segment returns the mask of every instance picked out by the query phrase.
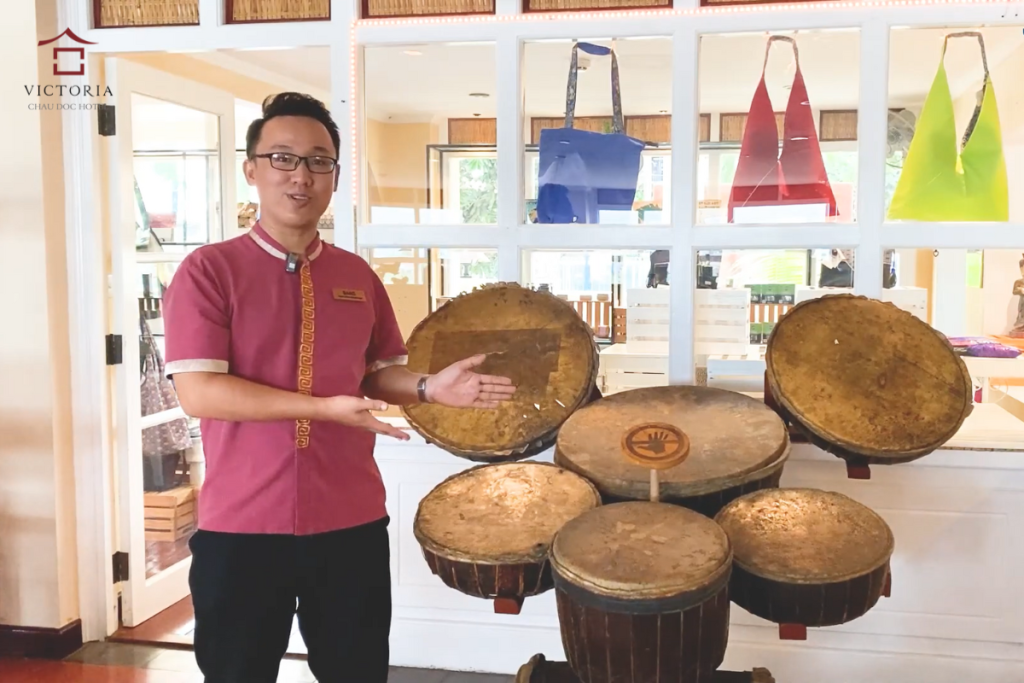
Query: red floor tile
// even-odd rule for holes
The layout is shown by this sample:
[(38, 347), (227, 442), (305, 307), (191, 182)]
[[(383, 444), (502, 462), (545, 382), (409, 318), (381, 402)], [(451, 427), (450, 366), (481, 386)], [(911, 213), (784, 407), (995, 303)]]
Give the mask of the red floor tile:
[(197, 673), (187, 673), (159, 670), (147, 670), (124, 667), (112, 667), (32, 660), (14, 660), (0, 659), (0, 680), (4, 683), (202, 683), (202, 676)]

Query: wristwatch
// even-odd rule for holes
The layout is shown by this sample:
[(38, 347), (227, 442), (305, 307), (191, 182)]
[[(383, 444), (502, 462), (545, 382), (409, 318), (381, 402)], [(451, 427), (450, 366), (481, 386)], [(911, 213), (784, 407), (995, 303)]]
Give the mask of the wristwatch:
[(426, 387), (428, 376), (424, 376), (419, 379), (417, 386), (417, 391), (419, 402), (424, 404), (429, 402), (426, 391)]

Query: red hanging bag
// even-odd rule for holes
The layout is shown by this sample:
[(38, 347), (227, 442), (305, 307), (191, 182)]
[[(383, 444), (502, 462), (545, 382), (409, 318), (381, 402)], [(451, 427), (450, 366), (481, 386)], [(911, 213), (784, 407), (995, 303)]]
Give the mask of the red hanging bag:
[[(799, 64), (798, 49), (794, 39), (783, 36), (771, 36), (767, 44), (761, 80), (755, 92), (747, 118), (728, 206), (728, 221), (732, 224), (735, 207), (774, 206), (801, 204), (827, 204), (827, 216), (838, 216), (837, 203), (828, 180), (814, 123), (814, 117)], [(785, 115), (781, 155), (776, 119), (765, 82), (765, 71), (771, 46), (774, 41), (784, 41), (792, 44), (796, 70)]]

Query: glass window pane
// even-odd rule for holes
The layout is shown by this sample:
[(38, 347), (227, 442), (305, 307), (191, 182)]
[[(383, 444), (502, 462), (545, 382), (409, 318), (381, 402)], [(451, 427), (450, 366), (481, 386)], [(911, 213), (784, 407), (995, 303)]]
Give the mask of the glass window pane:
[(163, 296), (178, 267), (176, 263), (136, 265), (136, 292), (138, 303), (139, 382), (141, 414), (143, 425), (141, 432), (145, 518), (146, 557), (146, 575), (150, 578), (189, 556), (188, 541), (195, 527), (196, 515), (195, 500), (203, 479), (203, 455), (199, 420), (187, 417), (180, 407), (174, 385), (165, 375), (165, 331), (162, 310)]
[(1024, 88), (1019, 74), (1024, 66), (1024, 53), (1021, 49), (1021, 25), (978, 28), (933, 28), (893, 29), (890, 40), (889, 103), (886, 160), (886, 192), (887, 220), (896, 221), (1024, 221), (1024, 207), (1019, 196), (1024, 188), (1024, 169), (1018, 119), (1024, 109)]
[(791, 32), (706, 35), (700, 37), (699, 95), (700, 105), (697, 205), (697, 223), (706, 224), (855, 222), (858, 168), (859, 30), (846, 29)]
[[(452, 298), (486, 284), (498, 282), (497, 250), (491, 249), (398, 248), (374, 248), (361, 250), (361, 254), (381, 279), (391, 301), (403, 338), (408, 339), (415, 327), (432, 312)], [(393, 406), (385, 415), (400, 418), (402, 412)]]
[[(598, 39), (579, 43), (572, 131), (566, 131), (567, 89), (574, 50), (573, 41), (557, 40), (525, 44), (525, 112), (524, 131), (525, 153), (525, 214), (528, 223), (594, 223), (667, 225), (670, 213), (671, 105), (672, 99), (671, 42), (669, 38), (649, 37), (610, 40)], [(616, 131), (610, 48), (616, 54), (621, 100), (622, 130)]]
[(215, 240), (221, 232), (219, 208), (221, 200), (219, 151), (219, 118), (215, 115), (132, 93), (132, 136), (134, 153), (136, 244), (138, 251), (164, 251), (174, 247), (198, 246)]
[(496, 81), (495, 46), (487, 43), (433, 44), (408, 47), (368, 47), (364, 54), (365, 109), (364, 146), (365, 161), (360, 172), (364, 223), (392, 224), (497, 224)]
[(697, 258), (694, 328), (696, 377), (699, 384), (759, 395), (763, 393), (765, 348), (774, 325), (795, 305), (803, 301), (832, 293), (853, 292), (855, 258), (852, 250), (830, 249), (790, 249), (786, 250), (742, 250), (698, 251)]
[(522, 262), (522, 282), (530, 288), (547, 290), (571, 303), (577, 312), (592, 328), (601, 353), (598, 387), (606, 395), (630, 389), (668, 385), (669, 316), (669, 250), (530, 250), (523, 253)]
[(906, 300), (901, 307), (913, 306), (915, 314), (947, 337), (966, 365), (974, 386), (974, 409), (955, 436), (942, 447), (947, 449), (1018, 450), (1024, 447), (1024, 246), (1020, 248), (975, 250), (953, 249), (901, 249), (896, 251), (895, 268), (900, 285), (886, 292), (888, 296), (898, 295)]

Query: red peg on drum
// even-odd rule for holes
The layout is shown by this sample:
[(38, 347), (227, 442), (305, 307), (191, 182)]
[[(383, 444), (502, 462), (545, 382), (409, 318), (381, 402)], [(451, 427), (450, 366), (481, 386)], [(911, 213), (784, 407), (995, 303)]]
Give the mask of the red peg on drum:
[(690, 441), (686, 434), (676, 426), (664, 423), (646, 423), (631, 427), (622, 438), (622, 451), (626, 458), (638, 465), (650, 469), (650, 501), (659, 502), (659, 490), (658, 471), (674, 467), (681, 463), (688, 457), (690, 450)]

